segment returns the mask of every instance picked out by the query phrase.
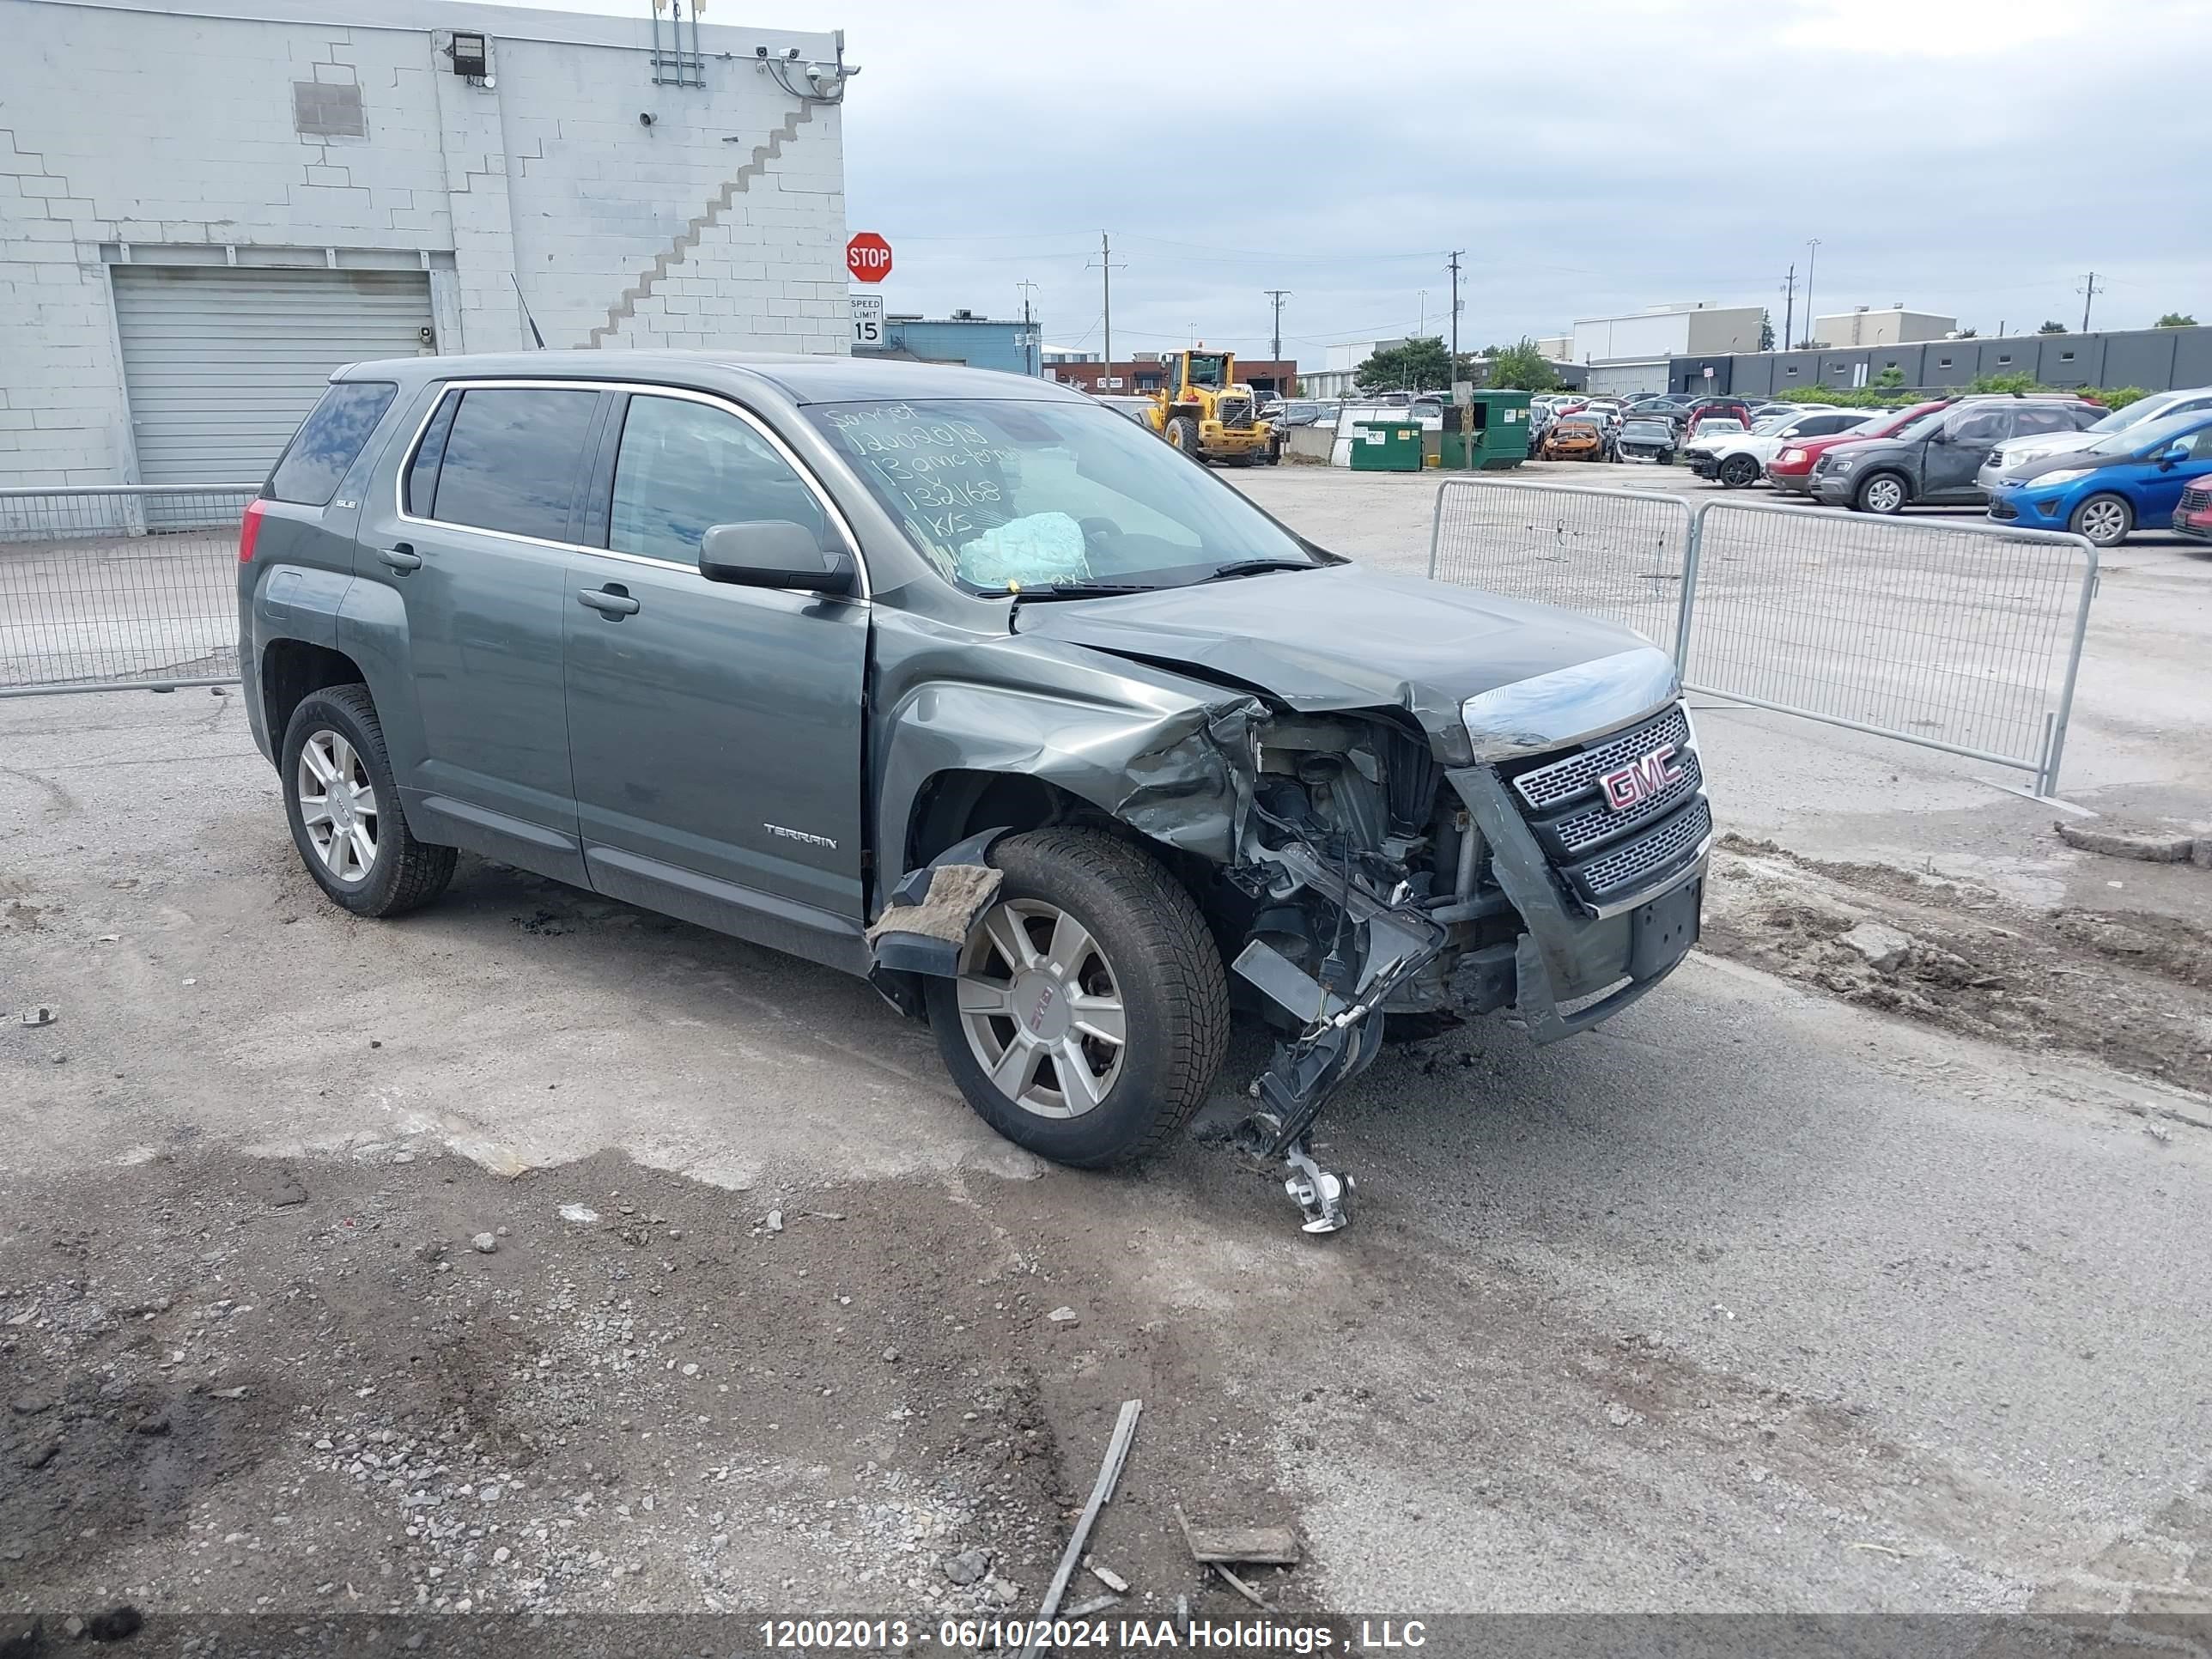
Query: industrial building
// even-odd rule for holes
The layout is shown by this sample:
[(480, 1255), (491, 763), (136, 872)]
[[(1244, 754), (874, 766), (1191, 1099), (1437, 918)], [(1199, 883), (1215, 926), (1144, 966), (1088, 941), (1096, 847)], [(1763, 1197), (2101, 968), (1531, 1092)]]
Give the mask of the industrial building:
[(1963, 388), (1979, 378), (2024, 375), (2051, 387), (2139, 387), (2154, 390), (2212, 385), (2212, 326), (1948, 339), (1875, 347), (1678, 357), (1670, 361), (1667, 388), (1678, 393), (1723, 392), (1757, 398), (1814, 385), (1844, 390), (1882, 383), (1929, 391)]
[[(1048, 365), (1048, 374), (1059, 382), (1086, 392), (1146, 396), (1161, 389), (1165, 375), (1162, 353), (1139, 353), (1132, 359), (1110, 364), (1093, 360), (1063, 361)], [(1299, 396), (1299, 372), (1294, 360), (1267, 360), (1239, 356), (1236, 377), (1261, 396)]]
[(1045, 374), (1041, 324), (1034, 320), (988, 319), (967, 310), (955, 310), (948, 319), (929, 319), (918, 314), (890, 313), (884, 318), (884, 341), (880, 345), (854, 345), (855, 356), (890, 357), (938, 363), (952, 363), (1036, 377)]
[(1819, 346), (1852, 348), (1941, 340), (1958, 331), (1956, 317), (1908, 310), (1899, 302), (1884, 310), (1861, 306), (1849, 312), (1820, 316), (1814, 320), (1808, 333), (1800, 337)]
[(1576, 319), (1571, 331), (1570, 359), (1586, 369), (1586, 388), (1593, 393), (1632, 393), (1666, 390), (1670, 359), (1693, 354), (1717, 354), (1756, 351), (1761, 343), (1766, 313), (1759, 307), (1726, 307), (1693, 302), (1671, 304), (1619, 315)]
[(338, 364), (380, 356), (555, 347), (701, 347), (843, 353), (849, 336), (840, 109), (849, 74), (836, 35), (667, 21), (641, 2), (630, 17), (396, 0), (0, 0), (0, 485), (257, 481)]

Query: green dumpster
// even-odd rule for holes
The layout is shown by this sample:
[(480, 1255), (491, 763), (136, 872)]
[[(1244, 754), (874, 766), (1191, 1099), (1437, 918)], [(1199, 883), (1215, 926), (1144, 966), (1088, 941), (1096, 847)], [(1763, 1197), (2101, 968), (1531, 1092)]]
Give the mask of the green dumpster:
[(1441, 438), (1442, 465), (1446, 470), (1501, 469), (1518, 466), (1527, 459), (1530, 394), (1522, 391), (1482, 390), (1474, 392), (1471, 404), (1446, 409), (1446, 428)]
[(1421, 427), (1418, 422), (1354, 422), (1350, 441), (1350, 469), (1353, 471), (1419, 472), (1422, 467)]

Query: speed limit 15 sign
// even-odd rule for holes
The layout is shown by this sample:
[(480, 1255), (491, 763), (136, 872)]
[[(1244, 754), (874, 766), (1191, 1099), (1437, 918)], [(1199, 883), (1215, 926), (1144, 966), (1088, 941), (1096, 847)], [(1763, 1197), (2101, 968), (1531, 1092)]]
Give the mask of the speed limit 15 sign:
[(874, 346), (884, 344), (884, 301), (880, 295), (850, 295), (853, 330), (853, 344), (863, 346)]
[(890, 274), (893, 264), (891, 247), (882, 236), (873, 232), (861, 232), (852, 236), (847, 246), (846, 257), (848, 270), (854, 280), (867, 283), (880, 283)]

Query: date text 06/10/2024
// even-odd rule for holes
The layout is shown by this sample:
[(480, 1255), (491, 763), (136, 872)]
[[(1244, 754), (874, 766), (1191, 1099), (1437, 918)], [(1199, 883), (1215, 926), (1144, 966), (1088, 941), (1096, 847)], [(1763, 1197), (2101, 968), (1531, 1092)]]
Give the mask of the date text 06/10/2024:
[(800, 1652), (902, 1652), (933, 1647), (950, 1651), (1019, 1650), (1033, 1640), (1064, 1653), (1080, 1650), (1111, 1653), (1164, 1650), (1291, 1654), (1418, 1650), (1425, 1646), (1426, 1631), (1421, 1620), (1361, 1620), (1352, 1632), (1343, 1636), (1328, 1626), (1252, 1619), (1230, 1621), (1196, 1620), (1186, 1626), (1168, 1620), (1060, 1619), (1043, 1623), (1017, 1620), (951, 1619), (934, 1624), (899, 1620), (804, 1618), (765, 1620), (757, 1627), (766, 1648)]

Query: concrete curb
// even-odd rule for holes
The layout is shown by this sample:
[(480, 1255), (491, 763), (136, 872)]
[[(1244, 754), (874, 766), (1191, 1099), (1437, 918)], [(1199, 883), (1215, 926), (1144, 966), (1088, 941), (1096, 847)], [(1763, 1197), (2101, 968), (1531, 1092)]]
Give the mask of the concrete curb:
[(2212, 836), (2201, 836), (2191, 832), (2140, 826), (2057, 821), (2053, 825), (2061, 840), (2080, 850), (2152, 863), (2193, 863), (2200, 867), (2212, 868)]

